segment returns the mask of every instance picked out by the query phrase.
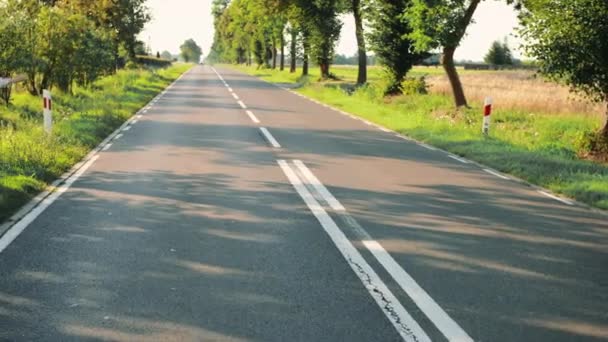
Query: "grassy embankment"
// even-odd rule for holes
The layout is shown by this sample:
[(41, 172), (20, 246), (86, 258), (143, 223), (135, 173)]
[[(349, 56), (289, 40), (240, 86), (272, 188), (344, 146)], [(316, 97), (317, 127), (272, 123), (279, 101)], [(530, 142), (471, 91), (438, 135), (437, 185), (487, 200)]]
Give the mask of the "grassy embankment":
[[(472, 108), (459, 111), (454, 110), (448, 84), (441, 68), (418, 67), (413, 69), (409, 76), (414, 77), (426, 76), (430, 87), (430, 94), (412, 94), (386, 99), (381, 95), (382, 71), (378, 68), (370, 68), (369, 75), (370, 84), (351, 93), (344, 90), (350, 88), (356, 79), (356, 67), (336, 67), (332, 70), (340, 80), (329, 82), (318, 82), (317, 70), (313, 68), (311, 77), (302, 80), (298, 74), (230, 65), (229, 67), (260, 77), (270, 82), (299, 84), (297, 91), (310, 97), (344, 110), (391, 129), (547, 188), (553, 191), (602, 209), (608, 209), (608, 165), (584, 160), (589, 148), (587, 135), (599, 128), (603, 120), (600, 107), (571, 97), (566, 88), (537, 79), (531, 72), (511, 71), (461, 71), (462, 80)], [(481, 135), (482, 101), (485, 96), (493, 96), (495, 105), (490, 139)]]
[(54, 127), (52, 136), (47, 136), (42, 128), (41, 99), (22, 91), (15, 93), (11, 106), (0, 105), (0, 223), (47, 186), (51, 182), (73, 166), (106, 137), (180, 75), (192, 66), (185, 64), (180, 64), (167, 68), (154, 71), (148, 70), (123, 70), (114, 75), (98, 80), (90, 89), (76, 87), (71, 95), (53, 92)]

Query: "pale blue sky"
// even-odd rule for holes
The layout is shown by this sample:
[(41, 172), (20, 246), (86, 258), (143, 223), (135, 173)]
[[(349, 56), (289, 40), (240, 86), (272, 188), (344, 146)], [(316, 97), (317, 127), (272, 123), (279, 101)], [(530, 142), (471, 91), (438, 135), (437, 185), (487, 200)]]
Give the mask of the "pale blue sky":
[[(180, 44), (187, 39), (192, 38), (202, 46), (204, 53), (208, 54), (213, 38), (213, 20), (210, 12), (212, 0), (148, 0), (148, 5), (152, 13), (153, 18), (139, 38), (152, 45), (152, 51), (159, 51), (168, 50), (173, 53), (178, 53)], [(520, 56), (516, 50), (520, 41), (514, 36), (514, 28), (518, 25), (515, 11), (503, 1), (487, 0), (481, 3), (474, 18), (476, 23), (469, 27), (467, 36), (457, 51), (456, 59), (481, 60), (494, 40), (508, 37), (511, 47), (515, 50), (515, 55)], [(342, 54), (353, 55), (356, 51), (356, 43), (354, 35), (354, 25), (351, 16), (344, 16), (344, 27), (337, 51)]]

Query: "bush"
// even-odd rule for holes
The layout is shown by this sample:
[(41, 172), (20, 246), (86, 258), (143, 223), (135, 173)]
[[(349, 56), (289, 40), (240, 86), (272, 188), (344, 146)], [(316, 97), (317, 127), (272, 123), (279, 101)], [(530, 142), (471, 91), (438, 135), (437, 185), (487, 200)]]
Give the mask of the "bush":
[(148, 56), (141, 55), (136, 57), (136, 63), (140, 65), (143, 65), (149, 67), (157, 67), (162, 68), (171, 66), (173, 62), (170, 60)]
[(406, 78), (402, 84), (403, 94), (407, 95), (424, 94), (428, 94), (428, 89), (429, 87), (426, 81), (425, 75), (417, 78), (416, 77)]

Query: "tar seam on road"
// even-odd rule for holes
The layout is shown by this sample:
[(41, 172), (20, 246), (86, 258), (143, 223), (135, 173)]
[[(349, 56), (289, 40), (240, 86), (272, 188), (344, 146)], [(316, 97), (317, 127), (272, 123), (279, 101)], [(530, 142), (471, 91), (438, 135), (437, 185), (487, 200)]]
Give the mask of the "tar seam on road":
[(307, 189), (304, 184), (285, 160), (279, 160), (278, 163), (281, 168), (290, 182), (312, 213), (317, 219), (323, 228), (356, 275), (362, 282), (368, 292), (380, 307), (385, 315), (393, 325), (404, 341), (430, 342), (431, 340), (418, 324), (406, 310), (362, 256), (327, 213)]
[(281, 146), (278, 142), (272, 135), (265, 127), (260, 127), (260, 130), (264, 137), (273, 148), (281, 148)]
[(293, 160), (294, 163), (304, 177), (325, 202), (329, 204), (337, 213), (346, 225), (350, 227), (357, 237), (399, 285), (402, 289), (414, 302), (449, 341), (473, 342), (473, 340), (435, 301), (392, 257), (379, 243), (372, 238), (369, 234), (351, 215), (347, 213), (343, 206), (327, 189), (306, 166), (301, 160)]

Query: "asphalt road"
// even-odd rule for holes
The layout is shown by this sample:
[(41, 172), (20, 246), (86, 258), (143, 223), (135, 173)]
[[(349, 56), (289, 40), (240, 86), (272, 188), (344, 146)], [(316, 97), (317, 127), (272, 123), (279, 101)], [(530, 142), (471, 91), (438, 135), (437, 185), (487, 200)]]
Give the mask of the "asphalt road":
[(407, 140), (249, 76), (228, 70), (197, 66), (187, 74), (155, 102), (29, 217), (0, 240), (0, 290), (0, 340), (15, 341), (406, 341), (608, 341), (608, 216), (550, 198), (534, 189), (437, 150)]

